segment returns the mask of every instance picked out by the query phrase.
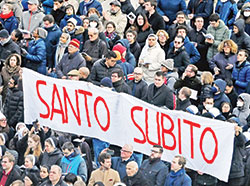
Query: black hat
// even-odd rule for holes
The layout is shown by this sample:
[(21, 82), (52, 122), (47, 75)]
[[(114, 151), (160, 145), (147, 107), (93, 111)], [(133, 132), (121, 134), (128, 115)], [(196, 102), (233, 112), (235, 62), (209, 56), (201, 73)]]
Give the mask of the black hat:
[(8, 38), (9, 36), (9, 34), (7, 30), (5, 29), (4, 29), (0, 31), (0, 38)]
[(39, 179), (37, 174), (29, 172), (27, 172), (26, 176), (32, 181), (32, 185), (38, 185), (39, 183)]

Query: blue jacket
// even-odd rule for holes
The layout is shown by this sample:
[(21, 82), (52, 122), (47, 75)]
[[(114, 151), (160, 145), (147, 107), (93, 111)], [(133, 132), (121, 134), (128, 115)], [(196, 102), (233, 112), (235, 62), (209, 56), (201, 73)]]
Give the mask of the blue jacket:
[(42, 0), (42, 4), (44, 11), (44, 13), (45, 15), (50, 14), (51, 11), (54, 5), (54, 1), (52, 0)]
[(234, 85), (236, 90), (238, 94), (240, 94), (244, 92), (247, 86), (250, 81), (250, 63), (248, 61), (244, 61), (239, 67), (239, 63), (237, 61), (233, 69), (232, 76), (235, 81)]
[(87, 180), (87, 167), (85, 161), (78, 152), (75, 151), (67, 157), (62, 157), (61, 161), (60, 166), (62, 169), (62, 173), (72, 173), (76, 175), (79, 175), (83, 180), (85, 183)]
[(173, 21), (174, 21), (176, 17), (176, 13), (179, 11), (184, 11), (182, 12), (186, 13), (186, 4), (185, 0), (157, 0), (157, 10), (160, 15), (164, 16), (164, 15), (168, 17), (171, 20), (166, 24), (171, 25)]
[(78, 13), (76, 14), (81, 15), (87, 15), (87, 11), (91, 8), (96, 8), (99, 13), (100, 13), (101, 16), (102, 14), (103, 9), (101, 3), (99, 1), (95, 0), (91, 0), (87, 3), (84, 2), (86, 1), (82, 1), (79, 5)]
[(214, 107), (219, 108), (217, 109), (221, 109), (221, 105), (224, 101), (225, 102), (231, 103), (230, 100), (224, 92), (226, 87), (226, 83), (225, 81), (221, 79), (218, 79), (214, 81), (214, 85), (215, 84), (219, 87), (220, 91), (220, 93), (216, 95), (214, 95)]
[(189, 186), (193, 185), (190, 183), (192, 183), (191, 179), (186, 173), (184, 169), (183, 168), (181, 169), (180, 170), (176, 172), (172, 171), (167, 175), (166, 180), (164, 186)]
[(57, 46), (59, 42), (60, 37), (62, 33), (61, 29), (55, 24), (53, 26), (48, 28), (44, 28), (46, 31), (47, 29), (48, 34), (45, 40), (46, 49), (47, 55), (47, 63), (50, 68), (54, 67), (55, 61), (55, 54)]
[(219, 14), (220, 16), (220, 18), (225, 24), (226, 25), (230, 28), (232, 28), (233, 24), (235, 21), (236, 16), (238, 11), (236, 2), (232, 3), (231, 0), (225, 1), (227, 2), (222, 3), (221, 0), (218, 0), (217, 4), (216, 5), (215, 12)]
[(18, 28), (19, 23), (16, 17), (14, 16), (9, 17), (11, 18), (5, 19), (0, 18), (0, 21), (4, 27), (9, 33), (10, 35), (13, 30)]
[(26, 67), (36, 71), (40, 73), (45, 75), (46, 73), (46, 48), (44, 39), (40, 39), (42, 38), (39, 39), (35, 41), (35, 40), (30, 41), (29, 44), (28, 49), (28, 53), (25, 58), (30, 62), (27, 62)]
[(195, 17), (200, 16), (204, 18), (205, 19), (207, 18), (212, 14), (213, 10), (213, 0), (204, 0), (199, 3), (197, 7), (195, 4), (196, 0), (190, 0), (188, 4), (187, 10), (187, 14), (194, 14)]
[[(186, 35), (184, 42), (184, 46), (190, 58), (190, 63), (193, 64), (197, 63), (198, 62), (200, 58), (200, 54), (196, 48), (193, 43), (192, 44), (187, 36)], [(174, 45), (174, 44), (172, 41), (170, 45), (172, 48)]]
[(72, 15), (68, 16), (70, 15), (65, 15), (65, 17), (61, 20), (60, 24), (60, 28), (62, 29), (67, 25), (67, 21), (71, 18), (73, 17), (73, 18), (77, 20), (77, 26), (82, 26), (82, 21), (80, 17), (76, 15)]

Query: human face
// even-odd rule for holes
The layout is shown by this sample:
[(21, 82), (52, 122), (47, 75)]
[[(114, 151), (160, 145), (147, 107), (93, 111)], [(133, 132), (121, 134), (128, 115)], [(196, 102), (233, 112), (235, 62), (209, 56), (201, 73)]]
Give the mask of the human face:
[(181, 14), (177, 16), (176, 19), (178, 24), (184, 24), (184, 23), (186, 19), (185, 20), (185, 15), (183, 14)]
[(195, 74), (192, 69), (192, 67), (188, 66), (188, 68), (187, 66), (185, 70), (186, 76), (190, 78), (195, 76)]
[(72, 15), (73, 13), (74, 12), (72, 7), (70, 7), (66, 9), (66, 14), (68, 15)]
[(116, 61), (115, 58), (111, 57), (111, 59), (106, 58), (106, 63), (108, 66), (109, 67), (114, 67), (116, 65)]
[(51, 24), (49, 21), (44, 21), (43, 24), (44, 22), (44, 27), (47, 28), (49, 28), (53, 26), (54, 25), (53, 21)]
[(144, 5), (146, 11), (151, 11), (153, 9), (153, 5), (152, 7), (150, 2), (145, 2)]
[(115, 14), (116, 13), (120, 10), (120, 7), (113, 4), (111, 6), (110, 12)]
[(175, 38), (174, 41), (174, 45), (175, 49), (178, 49), (182, 47), (183, 43), (181, 38)]
[(53, 184), (53, 182), (57, 182), (60, 178), (61, 176), (57, 167), (52, 166), (49, 173), (49, 179)]
[(14, 164), (14, 162), (8, 161), (10, 160), (6, 157), (4, 158), (3, 158), (1, 162), (2, 168), (4, 170), (7, 172), (11, 170)]
[(179, 165), (178, 161), (179, 163), (179, 158), (174, 158), (171, 163), (171, 170), (175, 172), (176, 172), (181, 169), (181, 168), (183, 166)]
[(84, 29), (87, 29), (89, 26), (89, 21), (90, 20), (86, 19), (83, 21), (83, 25)]
[(70, 151), (67, 149), (63, 150), (62, 150), (65, 157), (67, 157), (74, 152), (74, 150)]
[(137, 18), (137, 22), (139, 26), (143, 26), (144, 25), (144, 21), (143, 16), (139, 15)]
[(133, 74), (134, 74), (135, 81), (139, 82), (142, 78), (143, 77), (143, 73), (141, 69), (135, 69)]
[(7, 7), (9, 6), (3, 5), (1, 10), (4, 15), (10, 13), (10, 9)]
[(118, 73), (113, 73), (111, 76), (112, 83), (116, 82), (122, 79), (122, 77), (118, 77)]
[(219, 20), (217, 21), (210, 21), (210, 25), (215, 28), (217, 28), (219, 25)]
[(168, 40), (167, 39), (164, 33), (162, 32), (160, 32), (158, 36), (160, 43), (164, 43)]
[(138, 169), (138, 168), (133, 165), (134, 164), (128, 163), (126, 167), (126, 170), (127, 176), (131, 177), (135, 175), (137, 173)]
[(231, 48), (231, 46), (227, 43), (225, 43), (223, 48), (224, 52), (226, 55), (230, 54)]
[(203, 28), (204, 22), (203, 18), (198, 18), (194, 21), (196, 22), (194, 23), (197, 29), (199, 30)]
[(161, 66), (160, 70), (164, 73), (167, 72), (168, 72), (168, 70), (165, 66)]
[(239, 30), (237, 26), (233, 26), (233, 30), (234, 34), (236, 34), (240, 31)]
[(33, 183), (32, 182), (29, 177), (25, 176), (24, 181), (25, 186), (32, 186)]
[(15, 35), (16, 35), (16, 32), (14, 31), (13, 30), (11, 34), (11, 38), (15, 43), (17, 40), (17, 39)]
[(16, 67), (17, 63), (17, 57), (16, 56), (12, 56), (10, 59), (9, 63), (10, 67)]
[(62, 2), (62, 4), (57, 1), (54, 1), (54, 6), (58, 8), (60, 8), (63, 4)]
[(241, 51), (239, 53), (238, 51), (237, 60), (237, 61), (242, 62), (243, 62), (248, 58), (245, 56), (245, 52)]
[(90, 41), (94, 41), (98, 38), (98, 34), (91, 31), (88, 32), (89, 39)]
[(101, 162), (102, 167), (106, 169), (110, 169), (111, 167), (111, 158), (107, 159), (104, 159), (104, 163)]
[(129, 147), (125, 145), (125, 147), (124, 145), (120, 151), (121, 151), (121, 158), (127, 160), (125, 159), (129, 159), (131, 156), (133, 152), (131, 152), (129, 148), (127, 148)]
[(212, 98), (206, 98), (204, 104), (205, 105), (211, 105), (212, 108), (214, 104), (214, 99)]
[(161, 153), (159, 148), (153, 147), (151, 150), (151, 152), (150, 159), (154, 159), (161, 158), (162, 154), (163, 153)]
[(37, 10), (37, 5), (35, 4), (29, 4), (28, 2), (28, 10), (32, 12)]
[(12, 79), (10, 79), (8, 83), (8, 87), (11, 88), (15, 87), (14, 86), (14, 80)]
[(164, 83), (164, 78), (160, 76), (155, 76), (154, 79), (154, 83), (157, 88), (161, 87)]
[(60, 37), (60, 42), (62, 43), (66, 43), (68, 39), (67, 35), (63, 33)]
[(43, 179), (47, 177), (48, 177), (49, 174), (48, 171), (45, 167), (41, 167), (40, 170), (40, 177)]
[(126, 36), (127, 41), (128, 40), (130, 44), (134, 42), (135, 40), (135, 36), (131, 33), (127, 33)]
[(69, 54), (73, 54), (78, 51), (78, 48), (70, 44), (68, 47), (68, 52)]
[(233, 87), (232, 85), (231, 87), (227, 85), (225, 89), (225, 93), (228, 94), (232, 91)]
[(182, 36), (184, 39), (186, 36), (186, 30), (184, 29), (178, 29), (178, 31), (177, 35)]
[(67, 25), (67, 30), (70, 31), (74, 30), (75, 27), (74, 24), (73, 24), (70, 22), (68, 22)]
[(228, 104), (223, 104), (222, 109), (222, 113), (226, 113), (230, 111), (230, 105)]
[(0, 118), (0, 126), (2, 127), (6, 127), (7, 125), (7, 119), (6, 118), (2, 118), (1, 120)]
[(49, 153), (54, 151), (54, 148), (50, 143), (46, 142), (45, 143), (45, 150), (48, 154)]
[(39, 36), (36, 28), (33, 32), (33, 36), (34, 38), (38, 38)]
[(32, 168), (33, 167), (33, 163), (31, 162), (29, 158), (25, 158), (25, 163), (24, 161), (25, 168)]
[(113, 25), (111, 24), (107, 24), (106, 27), (106, 31), (109, 33), (115, 32), (113, 31), (115, 30)]
[(32, 148), (30, 149), (35, 149), (36, 145), (37, 147), (37, 142), (35, 142), (32, 138), (28, 138), (28, 147)]
[(156, 45), (157, 41), (155, 37), (149, 37), (148, 39), (148, 43), (149, 47), (152, 47)]

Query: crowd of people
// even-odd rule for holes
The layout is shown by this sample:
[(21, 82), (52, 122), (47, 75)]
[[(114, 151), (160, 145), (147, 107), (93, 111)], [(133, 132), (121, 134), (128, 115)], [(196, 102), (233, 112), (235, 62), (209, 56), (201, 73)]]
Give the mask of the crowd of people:
[[(134, 7), (129, 0), (2, 0), (0, 4), (0, 86), (0, 157), (1, 161), (0, 186), (50, 186), (89, 185), (166, 186), (198, 186), (202, 185), (221, 186), (250, 186), (250, 55), (250, 0), (240, 0), (236, 3), (232, 0), (188, 0), (138, 0), (138, 6)], [(92, 138), (55, 131), (46, 126), (41, 126), (38, 120), (30, 124), (24, 123), (24, 112), (22, 82), (22, 67), (28, 68), (44, 75), (55, 78), (87, 82), (118, 93), (126, 93), (151, 104), (170, 110), (180, 110), (190, 114), (233, 123), (235, 127), (234, 148), (228, 182), (223, 182), (212, 176), (199, 171), (185, 169), (186, 158), (177, 154), (171, 162), (161, 161), (163, 149), (159, 144), (153, 146), (149, 157), (133, 150), (133, 144), (125, 144), (122, 148), (96, 138)]]

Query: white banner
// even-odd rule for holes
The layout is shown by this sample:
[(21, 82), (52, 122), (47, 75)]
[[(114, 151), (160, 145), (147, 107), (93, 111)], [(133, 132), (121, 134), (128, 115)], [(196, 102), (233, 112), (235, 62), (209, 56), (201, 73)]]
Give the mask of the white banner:
[(133, 145), (135, 150), (149, 155), (152, 145), (157, 144), (164, 146), (163, 160), (171, 161), (175, 155), (181, 154), (187, 158), (187, 167), (196, 170), (212, 175), (224, 181), (228, 180), (233, 150), (234, 129), (234, 125), (229, 123), (196, 116), (180, 111), (172, 111), (159, 108), (126, 94), (113, 92), (96, 86), (89, 83), (67, 80), (56, 79), (48, 77), (27, 69), (23, 69), (24, 110), (25, 116), (25, 123), (32, 123), (36, 118), (43, 125), (51, 128), (55, 130), (98, 138), (116, 145), (122, 146), (127, 143)]

